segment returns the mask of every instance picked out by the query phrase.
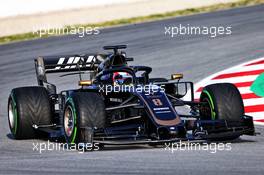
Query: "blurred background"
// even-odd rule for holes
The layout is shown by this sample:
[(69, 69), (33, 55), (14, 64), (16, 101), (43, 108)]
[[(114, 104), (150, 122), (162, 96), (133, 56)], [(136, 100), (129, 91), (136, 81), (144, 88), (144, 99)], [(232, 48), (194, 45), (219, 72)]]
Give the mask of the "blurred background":
[(197, 8), (222, 3), (238, 2), (242, 0), (167, 0), (95, 0), (76, 0), (72, 1), (58, 0), (9, 0), (1, 3), (0, 10), (0, 37), (31, 32), (37, 28), (52, 28), (57, 27), (61, 28), (69, 25), (82, 24), (92, 24), (121, 19), (158, 14), (180, 10)]

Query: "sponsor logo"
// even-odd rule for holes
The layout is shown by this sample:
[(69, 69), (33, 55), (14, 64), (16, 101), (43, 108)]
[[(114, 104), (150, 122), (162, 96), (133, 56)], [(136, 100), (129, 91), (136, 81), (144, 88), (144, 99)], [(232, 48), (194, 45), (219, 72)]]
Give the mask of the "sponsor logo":
[[(68, 57), (70, 58), (63, 57), (59, 58), (58, 62), (57, 63), (57, 67), (56, 65), (55, 69), (64, 69), (75, 68), (78, 66), (76, 65), (70, 65), (72, 64), (76, 64), (80, 62), (83, 63), (83, 64), (80, 64), (80, 67), (84, 66), (82, 65), (84, 64), (87, 68), (88, 67), (92, 65), (90, 64), (95, 62), (95, 57), (96, 56), (92, 55), (86, 58), (82, 57)], [(89, 63), (87, 64), (84, 63)]]

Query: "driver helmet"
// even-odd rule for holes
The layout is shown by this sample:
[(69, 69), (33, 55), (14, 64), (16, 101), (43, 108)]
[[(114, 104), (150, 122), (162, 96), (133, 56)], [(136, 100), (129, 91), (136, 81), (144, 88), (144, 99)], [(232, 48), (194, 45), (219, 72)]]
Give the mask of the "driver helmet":
[(132, 77), (129, 73), (125, 72), (114, 72), (113, 74), (113, 78), (112, 78), (114, 85), (131, 85), (132, 83)]

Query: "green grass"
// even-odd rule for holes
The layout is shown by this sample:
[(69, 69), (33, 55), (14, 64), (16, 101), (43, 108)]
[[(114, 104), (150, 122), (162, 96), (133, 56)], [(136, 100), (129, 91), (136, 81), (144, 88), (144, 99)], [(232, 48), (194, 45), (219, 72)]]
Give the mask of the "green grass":
[[(65, 31), (71, 27), (101, 27), (99, 28), (114, 26), (125, 25), (129, 24), (145, 22), (164, 19), (169, 18), (180, 16), (192, 15), (194, 14), (211, 12), (228, 9), (232, 8), (249, 6), (251, 5), (264, 4), (264, 0), (239, 0), (241, 1), (230, 3), (225, 3), (213, 5), (205, 7), (197, 8), (193, 8), (182, 10), (170, 12), (159, 14), (155, 14), (147, 16), (135, 17), (134, 18), (122, 19), (110, 21), (100, 23), (80, 25), (67, 26), (63, 27), (59, 33), (65, 33)], [(0, 37), (0, 43), (7, 43), (11, 42), (28, 40), (33, 39), (39, 38), (39, 35), (36, 31), (35, 33), (31, 32), (29, 33), (19, 34), (8, 36)], [(52, 36), (56, 36), (53, 34), (46, 34), (41, 36), (43, 37), (41, 38)]]

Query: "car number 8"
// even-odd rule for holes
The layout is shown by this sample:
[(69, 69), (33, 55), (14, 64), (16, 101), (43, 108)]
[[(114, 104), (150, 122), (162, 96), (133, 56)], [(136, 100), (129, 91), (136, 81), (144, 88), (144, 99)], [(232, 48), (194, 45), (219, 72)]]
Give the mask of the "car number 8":
[(153, 102), (155, 106), (162, 106), (163, 105), (160, 99), (152, 99), (152, 103)]

